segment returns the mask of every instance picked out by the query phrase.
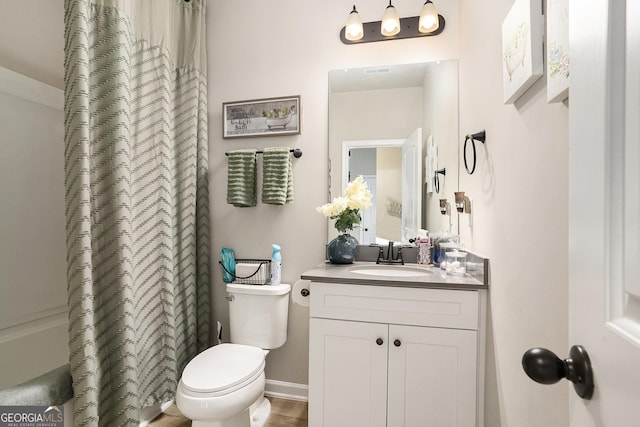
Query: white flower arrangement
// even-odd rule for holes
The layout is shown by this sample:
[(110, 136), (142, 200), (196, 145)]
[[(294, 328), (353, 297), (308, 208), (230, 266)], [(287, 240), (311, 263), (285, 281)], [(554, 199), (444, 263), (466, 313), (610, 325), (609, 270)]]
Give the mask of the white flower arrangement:
[(335, 227), (339, 232), (344, 233), (353, 229), (355, 225), (361, 222), (360, 211), (367, 209), (372, 205), (372, 196), (362, 176), (359, 176), (347, 185), (344, 192), (344, 196), (334, 198), (332, 202), (316, 208), (317, 211), (332, 219), (336, 220)]

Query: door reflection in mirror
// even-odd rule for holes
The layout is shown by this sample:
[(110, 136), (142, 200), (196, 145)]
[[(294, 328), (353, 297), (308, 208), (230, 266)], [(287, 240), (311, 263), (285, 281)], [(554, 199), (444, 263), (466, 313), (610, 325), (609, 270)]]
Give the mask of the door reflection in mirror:
[(384, 244), (390, 241), (400, 242), (401, 238), (402, 196), (401, 190), (402, 170), (402, 150), (400, 145), (374, 146), (376, 142), (380, 144), (392, 144), (392, 141), (358, 141), (363, 144), (371, 144), (371, 146), (354, 146), (355, 141), (345, 143), (348, 153), (348, 170), (345, 175), (348, 181), (353, 177), (362, 175), (373, 196), (371, 207), (362, 213), (362, 223), (355, 236), (361, 244), (368, 244), (373, 243)]

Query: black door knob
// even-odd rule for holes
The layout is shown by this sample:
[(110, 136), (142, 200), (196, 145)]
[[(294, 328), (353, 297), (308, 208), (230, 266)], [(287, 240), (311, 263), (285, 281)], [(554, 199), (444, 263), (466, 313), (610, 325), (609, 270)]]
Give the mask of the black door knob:
[(401, 346), (401, 341), (399, 339), (395, 339), (394, 341), (394, 345), (397, 347)]
[(384, 342), (382, 338), (377, 338), (376, 343), (378, 345), (382, 345)]
[(542, 384), (553, 384), (565, 378), (574, 383), (574, 388), (577, 394), (582, 398), (588, 400), (593, 396), (594, 383), (593, 374), (590, 359), (585, 349), (581, 346), (571, 346), (569, 357), (563, 360), (557, 357), (552, 351), (542, 348), (532, 348), (525, 352), (522, 358), (522, 366), (528, 376), (533, 380)]
[(522, 362), (524, 370), (530, 378), (539, 383), (548, 385), (556, 383), (566, 377), (566, 368), (565, 363), (550, 350), (543, 348), (532, 348), (523, 354)]

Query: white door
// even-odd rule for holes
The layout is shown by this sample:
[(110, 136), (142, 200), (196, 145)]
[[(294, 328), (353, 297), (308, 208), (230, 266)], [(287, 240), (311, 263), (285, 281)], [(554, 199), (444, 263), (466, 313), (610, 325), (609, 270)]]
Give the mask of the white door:
[(312, 368), (309, 373), (309, 427), (386, 427), (387, 389), (387, 346), (388, 324), (383, 324), (311, 318), (309, 338), (310, 343), (309, 364)]
[(421, 228), (420, 219), (422, 215), (421, 199), (422, 195), (422, 128), (417, 128), (402, 145), (402, 242), (406, 243), (417, 236), (418, 229)]
[(366, 183), (372, 195), (372, 205), (361, 213), (362, 219), (360, 227), (359, 242), (366, 245), (376, 242), (376, 175), (363, 175), (364, 182)]
[(477, 331), (469, 330), (393, 325), (389, 325), (388, 426), (420, 427), (427, 426), (450, 427), (469, 427), (476, 426), (476, 381)]
[(570, 304), (569, 336), (571, 345), (583, 345), (588, 352), (593, 366), (595, 386), (592, 401), (582, 400), (571, 390), (570, 411), (571, 427), (637, 427), (640, 423), (640, 109), (640, 1), (630, 0), (572, 0), (570, 6), (571, 85), (570, 90), (570, 183), (569, 216)]

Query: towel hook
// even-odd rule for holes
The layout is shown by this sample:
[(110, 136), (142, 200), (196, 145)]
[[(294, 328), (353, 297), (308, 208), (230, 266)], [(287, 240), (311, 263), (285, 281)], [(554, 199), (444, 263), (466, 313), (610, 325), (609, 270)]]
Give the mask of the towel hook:
[[(466, 135), (464, 143), (463, 154), (465, 168), (470, 175), (474, 173), (476, 166), (477, 157), (476, 148), (475, 142), (478, 141), (484, 144), (486, 140), (486, 130), (481, 131), (473, 134)], [(471, 169), (469, 169), (467, 158), (467, 144), (470, 139), (473, 151), (473, 165)]]

